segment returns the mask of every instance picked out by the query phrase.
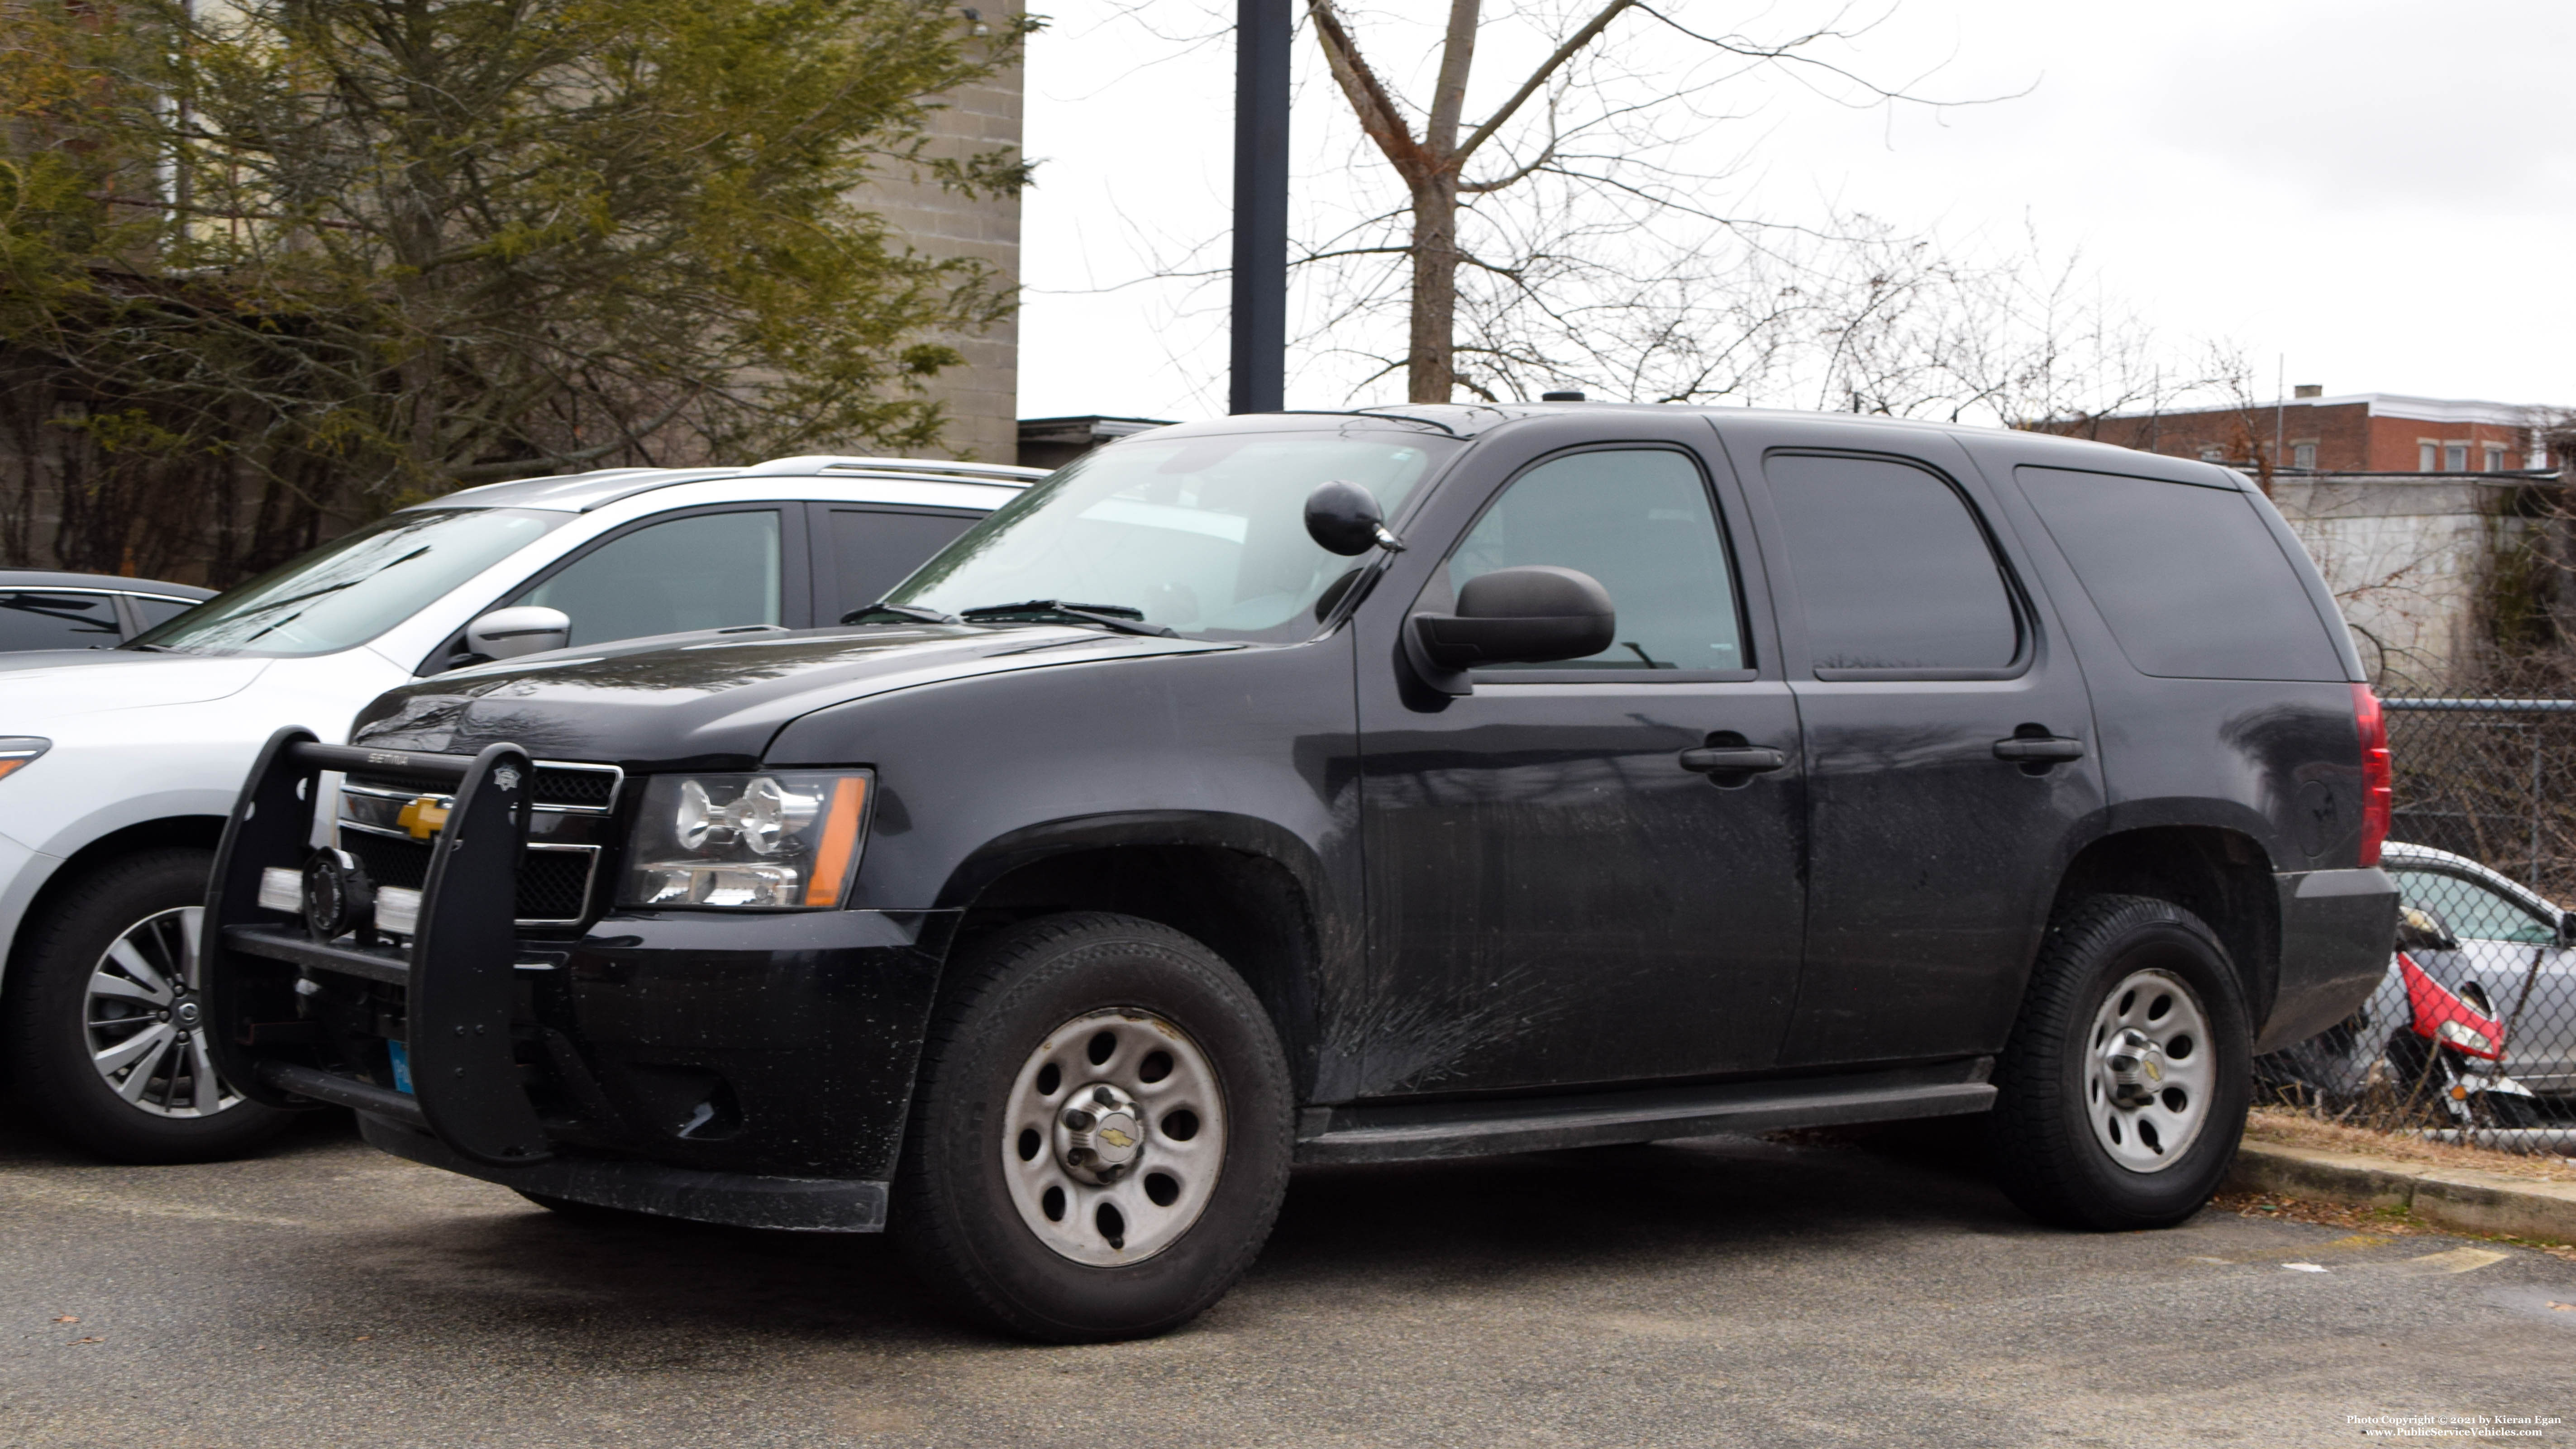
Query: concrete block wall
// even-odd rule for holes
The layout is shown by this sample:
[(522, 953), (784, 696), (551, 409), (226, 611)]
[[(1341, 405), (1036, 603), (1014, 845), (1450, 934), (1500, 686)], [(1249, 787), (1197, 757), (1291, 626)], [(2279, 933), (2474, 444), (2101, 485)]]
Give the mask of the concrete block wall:
[[(1020, 203), (1017, 196), (970, 198), (939, 188), (935, 183), (888, 175), (855, 198), (889, 223), (891, 229), (918, 251), (943, 258), (964, 257), (985, 262), (1004, 291), (1016, 291), (1019, 277)], [(929, 451), (930, 456), (1012, 463), (1017, 451), (1016, 322), (1007, 319), (980, 334), (943, 338), (965, 355), (966, 365), (944, 372), (930, 387), (931, 396), (947, 404), (950, 415), (945, 447)], [(1017, 66), (986, 83), (944, 98), (947, 106), (933, 121), (932, 154), (950, 159), (1003, 148), (1017, 153), (1022, 141), (1022, 71)]]
[(2475, 654), (2482, 598), (2496, 556), (2527, 523), (2508, 514), (2506, 490), (2530, 486), (2533, 480), (2406, 474), (2276, 477), (2272, 499), (2300, 538), (2343, 609), (2366, 668), (2382, 683), (2425, 689), (2449, 688)]

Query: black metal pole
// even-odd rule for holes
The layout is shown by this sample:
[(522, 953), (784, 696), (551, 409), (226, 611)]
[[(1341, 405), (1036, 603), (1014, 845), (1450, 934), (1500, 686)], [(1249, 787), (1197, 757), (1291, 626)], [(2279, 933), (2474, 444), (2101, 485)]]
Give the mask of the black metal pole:
[(1291, 0), (1238, 0), (1230, 382), (1230, 413), (1278, 411), (1284, 407), (1291, 14)]

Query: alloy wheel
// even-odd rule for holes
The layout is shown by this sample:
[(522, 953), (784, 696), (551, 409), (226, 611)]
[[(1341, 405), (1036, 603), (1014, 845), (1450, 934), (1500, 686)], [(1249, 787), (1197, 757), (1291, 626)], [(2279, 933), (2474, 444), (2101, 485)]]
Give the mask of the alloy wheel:
[(201, 906), (187, 906), (157, 912), (130, 926), (112, 942), (93, 967), (84, 995), (84, 1023), (93, 1066), (112, 1091), (138, 1110), (161, 1117), (185, 1119), (212, 1117), (244, 1100), (218, 1077), (206, 1046), (202, 998), (198, 995)]

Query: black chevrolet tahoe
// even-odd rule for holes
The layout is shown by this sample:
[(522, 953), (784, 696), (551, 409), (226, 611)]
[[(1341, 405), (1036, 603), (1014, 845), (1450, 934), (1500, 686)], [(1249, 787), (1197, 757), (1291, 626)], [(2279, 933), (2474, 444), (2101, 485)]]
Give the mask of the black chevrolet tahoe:
[(2332, 597), (2262, 493), (2222, 468), (2048, 436), (1828, 415), (1570, 404), (1265, 415), (1159, 429), (1103, 447), (1032, 487), (843, 626), (560, 653), (435, 676), (380, 697), (344, 749), (281, 731), (231, 819), (206, 917), (209, 1032), (223, 1074), (265, 1102), (353, 1106), (370, 1143), (573, 1212), (632, 1211), (780, 1229), (895, 1232), (924, 1278), (987, 1323), (1058, 1341), (1156, 1333), (1222, 1296), (1263, 1244), (1294, 1164), (1379, 1162), (1979, 1113), (2005, 1189), (2041, 1220), (2102, 1230), (2174, 1224), (2207, 1201), (2239, 1141), (2253, 1057), (2344, 1018), (2385, 973), (2397, 897), (2376, 862), (2390, 804), (2382, 721)]

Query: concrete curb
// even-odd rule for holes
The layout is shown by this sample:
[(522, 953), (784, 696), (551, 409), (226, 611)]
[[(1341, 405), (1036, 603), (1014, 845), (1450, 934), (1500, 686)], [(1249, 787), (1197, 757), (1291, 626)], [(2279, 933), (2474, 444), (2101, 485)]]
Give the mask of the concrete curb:
[(2358, 1206), (2402, 1208), (2423, 1221), (2464, 1231), (2576, 1244), (2576, 1183), (2527, 1180), (2472, 1168), (2445, 1168), (2359, 1154), (2251, 1141), (2241, 1145), (2225, 1185), (2229, 1189), (2330, 1201)]

